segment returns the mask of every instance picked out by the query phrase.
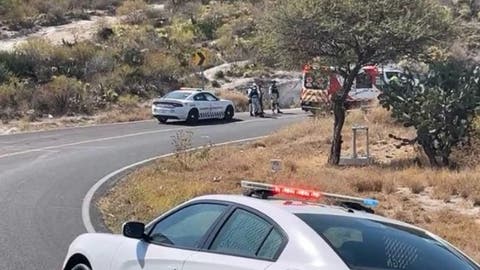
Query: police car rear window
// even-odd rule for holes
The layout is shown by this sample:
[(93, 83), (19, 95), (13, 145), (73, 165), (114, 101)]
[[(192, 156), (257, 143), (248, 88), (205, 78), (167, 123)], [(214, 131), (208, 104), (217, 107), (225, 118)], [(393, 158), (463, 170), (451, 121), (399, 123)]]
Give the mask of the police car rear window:
[(192, 93), (190, 92), (177, 91), (173, 91), (164, 96), (164, 98), (172, 99), (176, 99), (183, 100), (188, 98)]
[(406, 227), (372, 220), (341, 216), (310, 214), (296, 214), (301, 219), (320, 235), (335, 251), (350, 268), (354, 270), (454, 270), (479, 270), (474, 264), (465, 257), (422, 232)]

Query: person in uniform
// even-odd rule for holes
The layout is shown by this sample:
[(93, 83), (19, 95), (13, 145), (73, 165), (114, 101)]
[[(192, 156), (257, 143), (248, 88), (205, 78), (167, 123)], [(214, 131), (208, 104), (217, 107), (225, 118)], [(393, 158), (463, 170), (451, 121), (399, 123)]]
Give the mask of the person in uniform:
[(269, 89), (269, 96), (270, 94), (272, 112), (275, 114), (275, 112), (279, 113), (279, 114), (283, 113), (280, 111), (279, 102), (279, 100), (280, 96), (278, 88), (274, 79)]
[(260, 116), (261, 114), (260, 94), (260, 92), (258, 87), (255, 83), (249, 88), (248, 93), (248, 97), (250, 104), (251, 102), (250, 109), (250, 115), (253, 116)]

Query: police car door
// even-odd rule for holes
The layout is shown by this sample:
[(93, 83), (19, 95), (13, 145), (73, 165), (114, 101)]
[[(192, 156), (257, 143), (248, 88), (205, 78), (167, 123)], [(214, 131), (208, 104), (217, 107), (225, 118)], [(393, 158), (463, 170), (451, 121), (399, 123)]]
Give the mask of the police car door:
[(224, 116), (226, 107), (220, 102), (218, 98), (209, 93), (204, 93), (204, 94), (206, 98), (209, 102), (211, 106), (211, 111), (214, 118), (221, 118)]
[(211, 110), (211, 102), (208, 101), (204, 94), (205, 93), (199, 93), (195, 95), (193, 99), (195, 103), (196, 108), (199, 110), (199, 118), (202, 119), (206, 119), (211, 118), (212, 113)]
[(208, 240), (203, 249), (193, 252), (191, 257), (187, 259), (182, 270), (210, 270), (214, 269), (231, 270), (263, 270), (269, 267), (277, 259), (286, 243), (286, 238), (279, 229), (261, 216), (242, 208), (236, 208), (224, 223), (219, 225), (215, 231), (211, 233), (212, 239)]

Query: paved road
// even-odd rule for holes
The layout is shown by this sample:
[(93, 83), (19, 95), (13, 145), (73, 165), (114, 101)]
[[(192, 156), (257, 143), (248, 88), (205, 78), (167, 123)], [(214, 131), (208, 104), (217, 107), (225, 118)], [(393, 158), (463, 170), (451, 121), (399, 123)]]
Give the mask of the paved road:
[(253, 119), (243, 114), (238, 115), (239, 121), (228, 123), (212, 122), (193, 127), (177, 124), (159, 125), (153, 121), (70, 129), (24, 134), (0, 136), (0, 270), (38, 269), (60, 269), (68, 245), (78, 235), (85, 232), (81, 216), (81, 207), (83, 198), (92, 185), (101, 178), (109, 173), (127, 165), (161, 154), (172, 152), (171, 136), (182, 129), (188, 129), (194, 132), (194, 145), (199, 146), (210, 142), (217, 143), (266, 135), (287, 124), (298, 121), (305, 116), (301, 111), (295, 110), (277, 118)]

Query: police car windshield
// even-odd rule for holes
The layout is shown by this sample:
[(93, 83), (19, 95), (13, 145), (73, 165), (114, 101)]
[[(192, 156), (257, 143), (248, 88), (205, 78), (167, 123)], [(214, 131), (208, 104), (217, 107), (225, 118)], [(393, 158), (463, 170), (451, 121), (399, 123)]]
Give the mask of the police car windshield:
[(395, 270), (399, 269), (408, 270), (479, 270), (477, 266), (459, 253), (434, 239), (423, 232), (406, 227), (372, 220), (341, 216), (310, 214), (298, 214), (296, 215), (318, 233), (336, 252), (351, 269), (356, 270)]
[(188, 98), (192, 93), (193, 92), (183, 91), (173, 91), (164, 96), (163, 98), (170, 99), (175, 99), (184, 100)]

